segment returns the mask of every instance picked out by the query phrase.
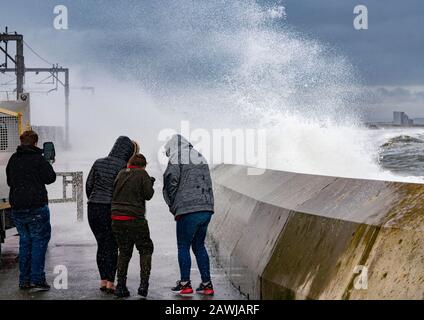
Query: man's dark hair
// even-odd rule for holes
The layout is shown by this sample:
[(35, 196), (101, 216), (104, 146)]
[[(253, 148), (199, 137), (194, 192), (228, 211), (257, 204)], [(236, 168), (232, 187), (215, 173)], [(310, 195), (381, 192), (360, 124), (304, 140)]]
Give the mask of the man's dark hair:
[(141, 154), (134, 154), (130, 159), (128, 163), (131, 166), (142, 167), (146, 167), (147, 163), (145, 156)]
[(20, 139), (21, 145), (25, 145), (34, 146), (38, 143), (38, 135), (35, 131), (29, 130), (24, 132), (20, 135)]

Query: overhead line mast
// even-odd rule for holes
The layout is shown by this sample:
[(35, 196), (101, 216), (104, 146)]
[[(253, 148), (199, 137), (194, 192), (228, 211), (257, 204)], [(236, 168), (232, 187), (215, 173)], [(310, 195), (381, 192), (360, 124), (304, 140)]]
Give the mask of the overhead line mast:
[[(54, 65), (50, 68), (25, 68), (23, 48), (24, 44), (23, 35), (15, 33), (10, 34), (6, 26), (5, 33), (0, 33), (0, 51), (4, 53), (4, 63), (0, 65), (0, 73), (15, 73), (16, 77), (16, 95), (18, 100), (24, 91), (24, 83), (25, 73), (29, 72), (38, 74), (43, 72), (50, 73), (53, 78), (64, 87), (65, 99), (65, 147), (69, 148), (69, 97), (70, 93), (69, 78), (69, 69), (60, 67), (58, 65)], [(16, 54), (14, 58), (9, 54), (8, 47), (8, 42), (16, 42)], [(40, 55), (36, 54), (34, 50), (28, 46), (32, 52), (38, 56), (38, 57), (48, 63), (48, 61), (41, 57)], [(59, 77), (60, 72), (64, 74), (64, 81), (61, 81)], [(13, 63), (14, 67), (9, 69), (8, 65), (9, 61)], [(2, 43), (6, 44), (4, 48), (1, 45)]]

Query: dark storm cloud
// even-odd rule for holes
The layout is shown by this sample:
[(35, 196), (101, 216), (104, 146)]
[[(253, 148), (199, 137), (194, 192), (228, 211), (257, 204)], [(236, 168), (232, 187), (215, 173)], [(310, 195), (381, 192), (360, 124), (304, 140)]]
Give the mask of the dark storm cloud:
[(378, 87), (371, 90), (369, 90), (366, 103), (371, 104), (397, 103), (402, 103), (400, 104), (409, 103), (419, 103), (420, 105), (424, 105), (424, 91), (414, 91), (401, 87), (395, 87), (390, 89), (383, 87)]
[[(347, 55), (360, 71), (363, 76), (365, 83), (383, 85), (408, 85), (424, 83), (424, 65), (423, 61), (424, 51), (424, 0), (408, 0), (404, 1), (390, 0), (330, 0), (310, 1), (284, 0), (283, 3), (286, 7), (288, 25), (315, 38), (319, 39)], [(358, 31), (353, 28), (353, 8), (359, 4), (367, 5), (369, 16), (369, 29)]]

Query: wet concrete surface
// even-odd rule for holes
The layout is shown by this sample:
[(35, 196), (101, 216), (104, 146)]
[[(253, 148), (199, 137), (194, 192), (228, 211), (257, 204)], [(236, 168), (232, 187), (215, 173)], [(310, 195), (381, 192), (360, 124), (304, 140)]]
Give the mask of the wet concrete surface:
[[(99, 276), (96, 263), (96, 243), (88, 224), (85, 207), (84, 222), (77, 222), (76, 204), (51, 204), (52, 238), (50, 242), (46, 260), (46, 268), (47, 280), (52, 286), (51, 291), (34, 293), (18, 290), (18, 263), (17, 259), (19, 236), (8, 237), (2, 247), (2, 264), (0, 268), (0, 300), (9, 299), (80, 299), (84, 300), (99, 299), (118, 299), (111, 295), (99, 291)], [(162, 198), (160, 184), (155, 187), (156, 193), (152, 201), (148, 203), (147, 213), (152, 237), (155, 247), (153, 256), (149, 295), (148, 299), (160, 300), (165, 299), (227, 299), (231, 300), (245, 299), (230, 282), (223, 270), (216, 264), (215, 259), (211, 255), (211, 273), (216, 293), (214, 297), (205, 297), (198, 295), (191, 297), (180, 297), (169, 290), (179, 278), (175, 229), (175, 223)], [(128, 279), (128, 287), (131, 293), (130, 299), (138, 299), (137, 292), (139, 282), (138, 273), (138, 253), (135, 248), (130, 265)], [(68, 273), (68, 289), (56, 289), (53, 285), (56, 276), (55, 269), (61, 266), (65, 266)], [(192, 284), (196, 287), (200, 282), (200, 276), (193, 254), (192, 256)]]

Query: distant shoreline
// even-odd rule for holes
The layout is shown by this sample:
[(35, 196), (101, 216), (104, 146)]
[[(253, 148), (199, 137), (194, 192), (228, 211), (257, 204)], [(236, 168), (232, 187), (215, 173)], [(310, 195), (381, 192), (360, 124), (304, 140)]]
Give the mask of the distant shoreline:
[(418, 128), (424, 128), (424, 124), (422, 125), (418, 125), (420, 124), (407, 126), (396, 125), (392, 123), (378, 122), (365, 122), (365, 126), (372, 129), (387, 128), (400, 128), (404, 129), (411, 128), (409, 129)]

